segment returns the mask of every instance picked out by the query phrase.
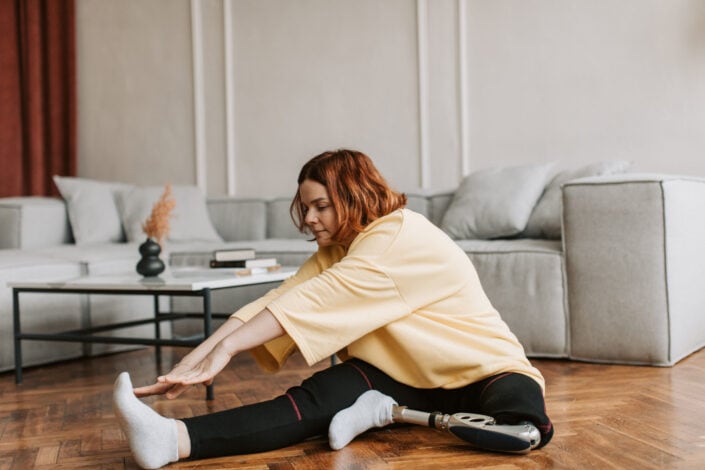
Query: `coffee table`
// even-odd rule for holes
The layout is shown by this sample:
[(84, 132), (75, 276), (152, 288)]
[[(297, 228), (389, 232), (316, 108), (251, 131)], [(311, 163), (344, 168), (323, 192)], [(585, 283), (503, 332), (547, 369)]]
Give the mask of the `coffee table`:
[[(211, 309), (211, 292), (215, 290), (280, 282), (294, 274), (297, 268), (284, 267), (277, 271), (238, 277), (233, 270), (212, 270), (200, 268), (183, 268), (170, 270), (157, 277), (144, 278), (135, 273), (107, 276), (86, 276), (56, 281), (24, 281), (7, 283), (13, 292), (13, 318), (16, 384), (22, 383), (22, 353), (21, 342), (28, 340), (145, 345), (156, 346), (156, 355), (160, 358), (160, 346), (182, 346), (193, 347), (201, 343), (202, 339), (162, 339), (159, 323), (187, 318), (203, 318), (203, 337), (212, 335), (212, 318), (228, 318), (232, 313), (213, 313)], [(154, 303), (153, 317), (143, 319), (51, 333), (23, 332), (21, 328), (20, 294), (40, 294), (45, 293), (60, 294), (120, 295), (152, 296)], [(199, 313), (177, 313), (161, 312), (159, 306), (159, 296), (181, 296), (202, 298), (203, 311)], [(96, 333), (136, 326), (154, 323), (154, 337), (101, 336)], [(206, 399), (213, 399), (213, 387), (208, 385)]]

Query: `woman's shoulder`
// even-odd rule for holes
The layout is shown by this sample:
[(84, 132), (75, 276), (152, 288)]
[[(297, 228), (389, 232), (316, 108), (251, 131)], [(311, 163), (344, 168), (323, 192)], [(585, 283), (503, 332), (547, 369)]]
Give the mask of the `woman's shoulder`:
[(386, 215), (379, 218), (368, 224), (363, 233), (377, 229), (381, 226), (387, 228), (391, 226), (399, 226), (408, 222), (415, 223), (422, 223), (426, 222), (430, 223), (424, 216), (407, 208), (401, 208), (393, 211)]
[(424, 216), (405, 208), (401, 208), (375, 220), (366, 227), (353, 241), (349, 249), (349, 253), (357, 251), (363, 246), (367, 247), (374, 246), (374, 251), (384, 251), (385, 248), (393, 244), (401, 236), (405, 233), (412, 234), (418, 231), (423, 231), (426, 224), (432, 225)]

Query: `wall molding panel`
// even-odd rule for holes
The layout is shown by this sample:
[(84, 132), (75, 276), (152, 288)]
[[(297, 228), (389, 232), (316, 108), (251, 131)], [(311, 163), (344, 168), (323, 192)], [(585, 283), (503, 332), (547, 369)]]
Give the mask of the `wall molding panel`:
[(232, 19), (233, 11), (233, 0), (223, 0), (224, 42), (225, 84), (226, 117), (225, 119), (226, 141), (226, 156), (227, 194), (231, 196), (236, 195), (236, 167), (235, 132), (235, 89), (234, 76), (235, 76), (233, 55), (234, 51), (233, 36), (233, 23)]
[(426, 189), (430, 188), (431, 172), (429, 133), (429, 101), (428, 58), (428, 0), (417, 0), (417, 49), (418, 65), (419, 137), (419, 156), (420, 160), (419, 169), (419, 184), (422, 189)]
[(452, 188), (473, 170), (555, 160), (565, 168), (592, 163), (598, 156), (633, 161), (636, 171), (704, 175), (705, 88), (701, 80), (705, 66), (705, 46), (692, 19), (705, 12), (696, 1), (623, 0), (616, 9), (599, 2), (550, 2), (445, 0), (347, 1), (214, 0), (101, 2), (77, 0), (77, 38), (78, 173), (81, 177), (141, 184), (194, 184), (211, 196), (278, 197), (291, 193), (291, 179), (306, 157), (322, 147), (355, 146), (373, 154), (392, 185), (403, 192)]
[(457, 0), (457, 18), (458, 44), (457, 49), (458, 53), (457, 62), (458, 79), (459, 111), (459, 120), (458, 125), (460, 148), (460, 162), (459, 169), (462, 177), (467, 176), (470, 172), (470, 157), (469, 100), (468, 83), (469, 77), (467, 53), (468, 55), (467, 20), (467, 0)]
[(203, 17), (201, 4), (199, 0), (191, 0), (190, 4), (191, 20), (191, 37), (193, 64), (193, 101), (194, 107), (195, 177), (197, 186), (206, 194), (208, 187), (207, 170), (206, 127), (203, 51)]

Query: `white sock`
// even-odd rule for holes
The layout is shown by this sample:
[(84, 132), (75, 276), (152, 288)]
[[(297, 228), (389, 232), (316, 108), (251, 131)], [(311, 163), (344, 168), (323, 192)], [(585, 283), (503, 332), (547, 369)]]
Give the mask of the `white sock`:
[(398, 404), (392, 398), (375, 390), (369, 390), (358, 397), (353, 405), (338, 412), (333, 418), (329, 427), (329, 444), (332, 449), (338, 450), (344, 447), (358, 435), (374, 427), (382, 427), (392, 423), (392, 406)]
[(176, 420), (163, 417), (139, 400), (134, 394), (130, 377), (127, 372), (122, 372), (118, 377), (115, 383), (113, 397), (113, 406), (123, 431), (127, 436), (131, 450), (137, 463), (143, 468), (148, 469), (158, 468), (178, 460), (178, 441)]

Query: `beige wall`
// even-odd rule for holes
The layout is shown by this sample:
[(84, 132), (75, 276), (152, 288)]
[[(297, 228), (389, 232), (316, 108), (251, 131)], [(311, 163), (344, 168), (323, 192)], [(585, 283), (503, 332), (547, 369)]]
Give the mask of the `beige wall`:
[(146, 184), (195, 183), (211, 194), (233, 193), (244, 196), (291, 195), (299, 167), (309, 157), (325, 149), (348, 146), (368, 152), (393, 185), (402, 190), (447, 188), (456, 185), (463, 172), (493, 166), (555, 160), (566, 167), (614, 157), (633, 160), (637, 170), (705, 175), (705, 1), (688, 0), (324, 0), (78, 0), (79, 172), (81, 176)]

